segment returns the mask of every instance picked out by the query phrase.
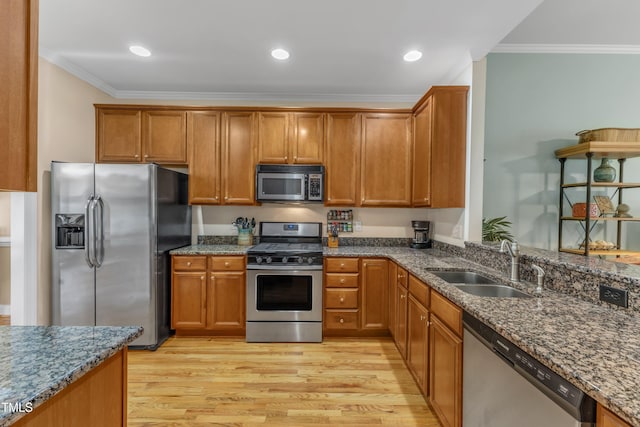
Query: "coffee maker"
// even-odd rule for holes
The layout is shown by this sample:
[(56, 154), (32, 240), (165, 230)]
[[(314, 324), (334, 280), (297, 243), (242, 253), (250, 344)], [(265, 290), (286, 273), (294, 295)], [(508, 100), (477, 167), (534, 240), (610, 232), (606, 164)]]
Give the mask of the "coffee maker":
[(412, 220), (411, 224), (414, 231), (414, 237), (411, 244), (412, 248), (422, 249), (430, 247), (431, 243), (429, 235), (430, 229), (430, 221)]

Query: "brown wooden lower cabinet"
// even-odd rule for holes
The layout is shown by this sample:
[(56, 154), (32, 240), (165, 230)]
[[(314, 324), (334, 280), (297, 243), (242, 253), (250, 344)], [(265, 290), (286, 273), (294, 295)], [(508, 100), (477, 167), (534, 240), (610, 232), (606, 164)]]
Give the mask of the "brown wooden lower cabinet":
[(118, 352), (50, 399), (19, 420), (13, 425), (17, 427), (83, 426), (107, 427), (127, 426), (127, 348)]
[(596, 427), (631, 427), (631, 425), (603, 406), (598, 403), (597, 408), (597, 414)]
[(192, 256), (174, 255), (172, 262), (171, 324), (177, 335), (235, 335), (240, 336), (245, 335), (246, 287), (245, 256), (212, 256), (196, 255)]
[(419, 387), (424, 395), (428, 395), (428, 332), (429, 312), (413, 295), (409, 295), (408, 300), (408, 310), (407, 357), (406, 355), (407, 363)]
[(389, 285), (388, 280), (388, 260), (380, 258), (324, 257), (324, 304), (323, 335), (328, 336), (380, 336), (389, 335), (388, 317), (389, 313), (388, 300)]
[(429, 330), (430, 343), (429, 348), (429, 401), (436, 414), (444, 427), (462, 427), (462, 339), (452, 331), (432, 313)]

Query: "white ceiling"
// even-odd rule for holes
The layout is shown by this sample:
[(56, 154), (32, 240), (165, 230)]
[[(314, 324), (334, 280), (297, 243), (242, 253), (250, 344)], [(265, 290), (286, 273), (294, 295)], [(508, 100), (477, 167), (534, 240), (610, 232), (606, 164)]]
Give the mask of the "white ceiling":
[[(512, 31), (542, 0), (327, 0), (101, 0), (40, 0), (40, 55), (117, 98), (246, 100), (261, 101), (390, 102), (414, 102), (432, 85), (449, 83), (474, 60), (482, 58), (506, 36), (507, 47), (523, 43), (545, 44), (556, 43), (575, 44), (584, 39), (589, 43), (640, 44), (640, 32), (633, 30), (632, 20), (640, 13), (638, 0), (548, 0), (519, 27)], [(586, 29), (597, 10), (611, 4), (632, 6), (634, 14), (614, 12), (595, 15), (616, 23), (606, 39), (600, 39)], [(128, 50), (129, 44), (142, 44), (154, 52), (150, 58), (134, 57)], [(279, 62), (270, 57), (270, 50), (282, 46), (292, 53), (287, 62)], [(420, 49), (424, 54), (422, 59), (413, 63), (403, 62), (402, 55), (410, 49)], [(625, 36), (618, 22), (628, 31)], [(574, 28), (579, 19), (580, 31)]]

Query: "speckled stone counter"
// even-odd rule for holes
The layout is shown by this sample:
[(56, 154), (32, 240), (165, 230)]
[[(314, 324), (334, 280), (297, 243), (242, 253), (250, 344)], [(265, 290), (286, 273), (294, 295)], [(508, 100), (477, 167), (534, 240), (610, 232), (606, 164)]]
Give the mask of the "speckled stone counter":
[(26, 413), (12, 412), (5, 408), (9, 404), (35, 408), (106, 360), (142, 334), (142, 327), (88, 327), (0, 326), (0, 403), (0, 427), (10, 425)]
[(197, 244), (169, 251), (171, 255), (244, 255), (251, 246), (246, 246), (230, 244)]
[[(468, 312), (491, 327), (633, 425), (640, 426), (640, 316), (633, 308), (639, 303), (633, 300), (631, 308), (626, 310), (589, 300), (589, 288), (598, 280), (617, 281), (638, 293), (638, 267), (621, 265), (594, 259), (562, 254), (547, 256), (549, 251), (523, 249), (523, 257), (542, 265), (550, 273), (545, 280), (545, 289), (541, 295), (531, 298), (493, 298), (473, 296), (436, 277), (429, 271), (465, 269), (482, 273), (492, 278), (509, 284), (506, 276), (508, 256), (498, 253), (498, 247), (468, 244), (466, 248), (446, 247), (447, 251), (436, 249), (418, 250), (404, 247), (362, 246), (342, 246), (338, 248), (324, 248), (324, 256), (367, 257), (386, 257), (394, 261)], [(197, 245), (171, 252), (186, 254), (244, 254), (247, 248), (230, 245)], [(534, 296), (535, 285), (524, 282), (513, 286)], [(533, 277), (526, 263), (523, 267), (525, 280)]]

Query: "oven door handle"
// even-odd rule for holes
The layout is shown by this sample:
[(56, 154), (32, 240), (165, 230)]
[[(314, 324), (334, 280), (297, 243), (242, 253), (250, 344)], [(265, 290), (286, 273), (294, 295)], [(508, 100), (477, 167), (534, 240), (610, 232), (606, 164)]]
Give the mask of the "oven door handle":
[(305, 271), (322, 271), (323, 268), (322, 265), (296, 265), (292, 264), (287, 266), (277, 265), (247, 265), (247, 270), (255, 270), (278, 271), (288, 272)]

